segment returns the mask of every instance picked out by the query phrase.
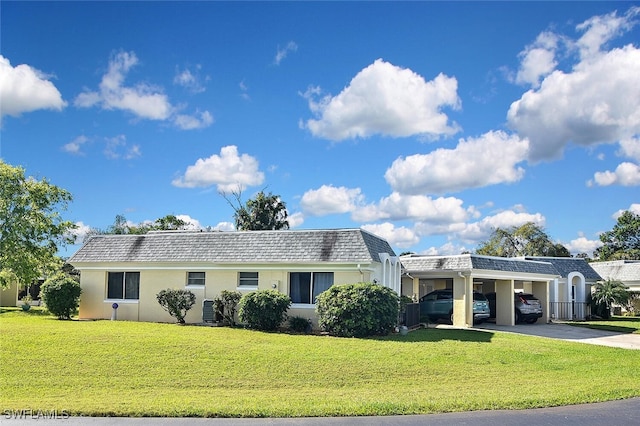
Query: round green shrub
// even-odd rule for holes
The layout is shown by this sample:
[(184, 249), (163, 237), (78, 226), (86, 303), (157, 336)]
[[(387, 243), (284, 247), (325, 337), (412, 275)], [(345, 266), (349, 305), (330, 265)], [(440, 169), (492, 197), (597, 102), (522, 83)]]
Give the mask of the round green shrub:
[(317, 297), (316, 308), (320, 328), (333, 335), (343, 337), (363, 337), (375, 335), (387, 335), (397, 324), (399, 309), (399, 299), (397, 293), (389, 288), (371, 283), (358, 283), (354, 284), (334, 285)]
[(70, 319), (72, 314), (78, 309), (81, 292), (81, 288), (79, 282), (68, 276), (61, 273), (49, 278), (42, 284), (40, 296), (48, 311), (60, 319)]
[(265, 331), (275, 331), (287, 318), (286, 312), (292, 303), (290, 297), (276, 290), (259, 290), (254, 292), (243, 295), (239, 303), (239, 315), (240, 321), (246, 323), (249, 328)]

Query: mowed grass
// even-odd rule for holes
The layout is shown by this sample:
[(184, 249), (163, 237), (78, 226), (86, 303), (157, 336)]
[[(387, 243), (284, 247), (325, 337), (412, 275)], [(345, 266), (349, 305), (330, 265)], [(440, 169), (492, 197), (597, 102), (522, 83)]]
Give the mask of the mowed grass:
[(118, 321), (60, 321), (33, 310), (27, 313), (17, 311), (0, 313), (0, 410), (64, 410), (72, 415), (111, 416), (150, 416), (257, 417), (385, 415), (493, 409), (517, 409), (601, 401), (640, 396), (640, 381), (636, 380), (640, 365), (640, 354), (635, 351), (504, 333), (466, 330), (430, 329), (373, 339), (349, 339), (324, 336), (268, 333), (239, 329)]
[(596, 320), (570, 323), (571, 325), (591, 328), (622, 333), (629, 333), (640, 334), (640, 317), (620, 316), (616, 316), (606, 320)]

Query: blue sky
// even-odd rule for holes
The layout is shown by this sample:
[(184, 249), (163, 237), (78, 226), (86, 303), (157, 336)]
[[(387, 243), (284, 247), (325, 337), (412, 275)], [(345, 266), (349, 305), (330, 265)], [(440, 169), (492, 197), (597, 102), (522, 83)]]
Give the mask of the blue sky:
[(77, 223), (79, 236), (89, 228), (107, 228), (120, 213), (135, 224), (174, 213), (196, 226), (232, 231), (233, 211), (219, 192), (241, 189), (245, 201), (262, 189), (280, 195), (287, 205), (292, 229), (362, 228), (386, 238), (398, 253), (452, 254), (474, 250), (497, 227), (517, 226), (533, 220), (574, 254), (597, 249), (601, 232), (611, 230), (622, 210), (640, 211), (640, 2), (42, 2), (1, 2), (0, 79), (0, 159), (25, 168), (28, 175), (46, 178), (75, 196), (64, 217)]

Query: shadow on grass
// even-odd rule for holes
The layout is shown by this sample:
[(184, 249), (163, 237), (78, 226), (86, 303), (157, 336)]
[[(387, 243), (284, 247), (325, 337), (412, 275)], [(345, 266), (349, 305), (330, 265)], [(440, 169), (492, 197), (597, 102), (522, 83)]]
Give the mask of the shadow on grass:
[(588, 328), (600, 330), (605, 331), (609, 331), (619, 333), (631, 334), (632, 333), (640, 333), (640, 330), (637, 328), (619, 325), (611, 324), (605, 324), (583, 323), (568, 323), (573, 326)]
[(428, 328), (411, 331), (406, 335), (394, 334), (387, 336), (376, 338), (380, 340), (403, 342), (403, 343), (422, 342), (431, 342), (454, 341), (467, 342), (490, 343), (494, 335), (493, 332), (473, 330), (455, 329), (447, 329)]
[(0, 307), (0, 314), (15, 313), (21, 313), (25, 315), (36, 316), (50, 316), (49, 312), (42, 307), (38, 307), (32, 306), (28, 311), (24, 311), (21, 307)]

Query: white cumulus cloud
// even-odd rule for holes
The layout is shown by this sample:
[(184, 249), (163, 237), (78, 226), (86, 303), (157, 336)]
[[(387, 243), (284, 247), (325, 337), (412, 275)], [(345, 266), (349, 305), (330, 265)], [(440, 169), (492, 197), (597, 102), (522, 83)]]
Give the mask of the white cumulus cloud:
[(617, 221), (618, 219), (625, 211), (629, 211), (637, 215), (640, 215), (640, 203), (632, 203), (629, 208), (625, 210), (619, 210), (612, 215), (612, 218)]
[(331, 214), (338, 214), (352, 212), (362, 200), (361, 190), (358, 188), (335, 187), (331, 185), (322, 185), (320, 188), (308, 191), (303, 194), (300, 202), (300, 206), (307, 215), (320, 216)]
[(13, 67), (8, 59), (0, 54), (0, 119), (7, 115), (16, 117), (24, 113), (44, 109), (61, 111), (67, 104), (59, 91), (44, 73), (28, 65), (23, 64)]
[[(134, 52), (117, 52), (109, 61), (108, 71), (103, 75), (97, 91), (86, 90), (75, 98), (74, 105), (83, 108), (99, 106), (107, 110), (120, 110), (129, 112), (138, 118), (163, 121), (170, 120), (178, 127), (186, 130), (205, 127), (209, 126), (213, 121), (211, 114), (207, 111), (190, 116), (178, 113), (179, 108), (174, 107), (167, 96), (159, 87), (145, 83), (138, 83), (134, 85), (125, 85), (125, 80), (130, 70), (140, 62)], [(189, 78), (183, 76), (182, 81)]]
[(613, 171), (595, 172), (593, 179), (587, 182), (588, 187), (596, 185), (601, 186), (619, 185), (624, 186), (636, 186), (640, 185), (640, 165), (628, 162), (623, 162), (617, 166), (617, 168)]
[(550, 32), (543, 32), (537, 38), (535, 42), (531, 45), (526, 47), (519, 55), (521, 59), (521, 63), (514, 82), (521, 84), (529, 84), (535, 87), (539, 85), (540, 79), (553, 71), (557, 65), (555, 54), (558, 43), (558, 36)]
[(214, 122), (212, 115), (207, 111), (202, 112), (198, 112), (193, 115), (177, 114), (174, 119), (174, 123), (181, 129), (186, 130), (199, 129), (208, 127)]
[(239, 154), (237, 146), (231, 145), (222, 147), (219, 155), (215, 154), (205, 159), (198, 159), (195, 164), (188, 166), (183, 176), (174, 179), (172, 183), (175, 186), (188, 188), (217, 186), (218, 191), (225, 192), (231, 192), (237, 190), (244, 190), (246, 187), (259, 185), (264, 182), (264, 173), (259, 170), (259, 163), (255, 158), (247, 154)]
[(588, 254), (589, 256), (593, 256), (593, 252), (604, 244), (599, 240), (591, 240), (587, 239), (584, 235), (581, 235), (577, 238), (572, 240), (568, 243), (563, 244), (569, 251), (573, 255), (584, 253)]
[(411, 194), (428, 193), (436, 194), (459, 191), (470, 188), (475, 188), (502, 183), (511, 183), (519, 181), (524, 175), (524, 169), (516, 165), (525, 160), (528, 152), (528, 142), (515, 135), (509, 135), (499, 130), (485, 134), (478, 138), (461, 139), (455, 149), (438, 149), (426, 154), (417, 154), (395, 160), (385, 174), (385, 179), (395, 191)]
[(533, 214), (514, 210), (505, 210), (494, 215), (484, 217), (481, 221), (466, 224), (456, 232), (459, 238), (467, 242), (478, 244), (489, 238), (495, 228), (501, 228), (518, 227), (526, 223), (531, 222), (540, 227), (544, 227), (546, 220), (542, 214), (538, 213)]
[(397, 227), (390, 223), (383, 223), (381, 224), (377, 224), (363, 225), (361, 228), (367, 231), (383, 238), (391, 245), (395, 247), (407, 248), (418, 243), (420, 239), (418, 235), (416, 235), (414, 231), (405, 227)]
[(529, 139), (529, 160), (534, 161), (550, 160), (560, 158), (566, 145), (570, 143), (587, 146), (603, 143), (614, 143), (620, 140), (632, 137), (640, 132), (640, 50), (630, 45), (603, 51), (604, 44), (636, 23), (633, 19), (640, 9), (633, 8), (621, 18), (614, 13), (592, 18), (576, 27), (585, 34), (575, 43), (580, 51), (580, 60), (568, 71), (555, 70), (545, 77), (537, 89), (528, 91), (510, 106), (507, 116), (508, 123), (521, 137)]
[(455, 123), (449, 124), (448, 116), (441, 111), (446, 106), (457, 110), (460, 106), (460, 100), (457, 94), (457, 79), (441, 74), (429, 82), (412, 70), (402, 68), (379, 59), (372, 64), (360, 71), (336, 97), (326, 96), (317, 101), (315, 99), (319, 94), (319, 88), (311, 88), (305, 95), (309, 102), (309, 107), (318, 118), (308, 120), (304, 125), (313, 135), (335, 141), (339, 141), (351, 138), (365, 138), (378, 134), (394, 137), (404, 137), (418, 135), (434, 138), (444, 135), (452, 135), (460, 130)]
[(82, 152), (82, 146), (91, 140), (84, 135), (81, 135), (64, 145), (63, 144), (62, 150), (68, 153), (75, 155), (84, 155), (84, 152)]
[(353, 212), (352, 217), (354, 220), (362, 222), (369, 222), (381, 220), (391, 220), (395, 221), (404, 220), (415, 220), (423, 222), (436, 223), (440, 224), (464, 221), (468, 218), (468, 212), (462, 207), (463, 201), (457, 198), (451, 197), (440, 197), (436, 199), (427, 196), (417, 195), (405, 195), (395, 192), (386, 197), (382, 198), (378, 203), (360, 207)]
[(289, 224), (290, 229), (291, 228), (297, 228), (301, 226), (304, 222), (305, 218), (304, 214), (301, 212), (295, 212), (297, 213), (290, 214), (287, 219)]

